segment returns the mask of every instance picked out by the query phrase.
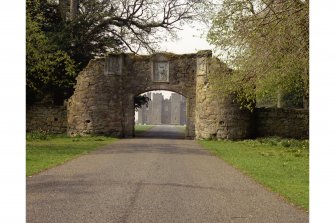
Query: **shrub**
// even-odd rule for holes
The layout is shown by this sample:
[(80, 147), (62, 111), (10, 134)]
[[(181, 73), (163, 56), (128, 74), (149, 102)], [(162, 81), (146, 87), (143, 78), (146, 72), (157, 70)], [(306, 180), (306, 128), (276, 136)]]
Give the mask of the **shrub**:
[(43, 130), (36, 130), (38, 131), (33, 131), (26, 134), (26, 140), (28, 141), (43, 140), (47, 140), (49, 139), (49, 135), (47, 131)]

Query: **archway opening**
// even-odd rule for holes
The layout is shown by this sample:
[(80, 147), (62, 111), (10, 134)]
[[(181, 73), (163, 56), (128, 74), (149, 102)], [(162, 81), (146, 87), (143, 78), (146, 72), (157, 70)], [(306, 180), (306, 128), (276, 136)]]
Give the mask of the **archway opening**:
[(140, 107), (136, 108), (135, 109), (134, 119), (135, 121), (134, 129), (135, 137), (170, 138), (185, 138), (185, 133), (187, 126), (187, 98), (180, 94), (176, 92), (163, 90), (157, 90), (153, 91), (149, 91), (139, 94), (148, 98), (148, 102)]

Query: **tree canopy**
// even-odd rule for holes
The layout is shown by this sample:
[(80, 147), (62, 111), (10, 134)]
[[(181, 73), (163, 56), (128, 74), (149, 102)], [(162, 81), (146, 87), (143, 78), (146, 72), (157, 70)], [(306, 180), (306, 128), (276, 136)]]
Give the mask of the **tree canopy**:
[(29, 6), (29, 10), (27, 10), (26, 23), (26, 78), (27, 100), (28, 104), (29, 104), (35, 101), (41, 101), (47, 95), (52, 97), (56, 103), (62, 103), (63, 99), (69, 95), (69, 90), (73, 85), (75, 74), (75, 63), (66, 52), (61, 50), (54, 44), (50, 40), (42, 29), (42, 25), (46, 18), (38, 10), (39, 5), (38, 1), (27, 0), (27, 6)]
[(45, 95), (51, 94), (53, 98), (60, 102), (72, 94), (75, 78), (79, 71), (83, 69), (92, 58), (103, 55), (108, 52), (153, 52), (158, 49), (158, 43), (174, 35), (182, 23), (201, 18), (207, 18), (212, 15), (212, 26), (208, 35), (208, 39), (216, 48), (221, 50), (223, 59), (234, 70), (228, 75), (223, 75), (219, 69), (212, 78), (216, 89), (225, 94), (235, 94), (240, 102), (245, 106), (250, 108), (256, 101), (271, 104), (276, 98), (284, 99), (287, 105), (301, 106), (303, 97), (308, 102), (309, 74), (308, 64), (309, 56), (309, 0), (221, 0), (219, 6), (212, 3), (212, 7), (220, 8), (219, 12), (214, 14), (214, 10), (210, 11), (203, 10), (205, 6), (209, 7), (210, 3), (219, 1), (179, 0), (68, 0), (27, 0), (27, 101), (41, 100)]
[(217, 83), (215, 89), (226, 94), (234, 93), (239, 101), (243, 103), (244, 106), (249, 107), (257, 100), (265, 104), (278, 96), (286, 101), (287, 105), (298, 106), (302, 106), (303, 98), (307, 101), (309, 93), (309, 11), (309, 1), (299, 0), (223, 0), (221, 6), (221, 11), (213, 17), (212, 26), (208, 35), (208, 40), (221, 50), (221, 55), (224, 59), (234, 70), (231, 75), (221, 75), (219, 71), (213, 78), (213, 83)]
[(151, 99), (145, 95), (138, 95), (134, 97), (135, 110), (138, 111), (144, 104), (147, 108), (148, 106), (148, 104)]
[(108, 52), (121, 52), (130, 51), (136, 53), (142, 51), (152, 52), (158, 49), (157, 43), (167, 38), (167, 36), (173, 37), (174, 33), (182, 22), (192, 21), (200, 13), (203, 1), (193, 0), (164, 0), (160, 1), (144, 0), (62, 0), (27, 0), (27, 93), (27, 99), (35, 97), (38, 92), (44, 94), (51, 87), (46, 87), (45, 79), (55, 82), (51, 90), (66, 99), (71, 93), (64, 94), (60, 92), (67, 91), (71, 92), (75, 77), (87, 64), (94, 56), (101, 56)]

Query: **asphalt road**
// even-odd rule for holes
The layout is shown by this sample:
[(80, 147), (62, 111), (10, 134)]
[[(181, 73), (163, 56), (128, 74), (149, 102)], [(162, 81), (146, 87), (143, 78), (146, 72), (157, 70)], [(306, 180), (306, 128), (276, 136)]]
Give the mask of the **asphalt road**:
[(59, 223), (76, 222), (98, 223), (111, 222), (169, 222), (242, 222), (270, 223), (278, 222), (291, 223), (308, 222), (308, 214), (287, 203), (283, 199), (268, 191), (258, 184), (221, 160), (202, 148), (194, 140), (184, 140), (180, 131), (171, 126), (161, 127), (156, 127), (140, 138), (124, 139), (87, 155), (82, 156), (65, 164), (43, 172), (27, 179), (27, 222)]

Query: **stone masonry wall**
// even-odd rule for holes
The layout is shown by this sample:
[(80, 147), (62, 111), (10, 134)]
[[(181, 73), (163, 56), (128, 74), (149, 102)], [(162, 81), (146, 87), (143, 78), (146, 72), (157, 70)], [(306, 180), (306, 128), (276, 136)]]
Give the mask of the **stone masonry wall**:
[(35, 131), (39, 131), (43, 130), (52, 133), (65, 133), (67, 129), (67, 115), (66, 106), (38, 105), (34, 105), (27, 108), (26, 115), (26, 128), (27, 132)]
[[(247, 110), (242, 110), (239, 105), (235, 103), (232, 96), (224, 97), (215, 91), (211, 78), (215, 73), (215, 66), (224, 65), (212, 56), (212, 51), (200, 51), (195, 54), (187, 54), (179, 55), (167, 53), (160, 53), (152, 55), (112, 54), (105, 57), (92, 60), (78, 76), (74, 94), (68, 101), (68, 112), (67, 116), (68, 126), (67, 131), (69, 135), (98, 134), (112, 135), (122, 137), (134, 137), (134, 97), (145, 92), (155, 90), (169, 90), (183, 95), (186, 99), (186, 137), (201, 139), (243, 139), (258, 136), (265, 136), (276, 135), (286, 137), (304, 138), (308, 137), (308, 111), (294, 111), (283, 109), (257, 109), (252, 113)], [(221, 75), (230, 75), (227, 67), (227, 73)], [(151, 114), (147, 119), (153, 118)]]
[[(151, 99), (148, 103), (148, 106), (144, 105), (138, 110), (138, 124), (168, 124), (181, 125), (185, 125), (186, 121), (186, 98), (181, 95), (176, 93), (172, 93), (169, 99), (164, 99), (162, 93), (153, 93), (153, 97)], [(149, 93), (145, 93), (150, 96), (150, 91)], [(158, 122), (159, 119), (162, 122)], [(150, 119), (146, 118), (149, 117)]]
[(181, 96), (177, 94), (172, 94), (171, 97), (171, 124), (175, 124), (176, 125), (180, 124), (181, 108)]
[(112, 54), (102, 58), (91, 60), (85, 69), (79, 73), (73, 96), (68, 101), (68, 135), (102, 134), (111, 135), (122, 137), (132, 137), (134, 134), (134, 97), (142, 93), (153, 90), (169, 90), (181, 94), (187, 98), (187, 120), (186, 137), (193, 138), (195, 133), (194, 112), (195, 114), (195, 82), (196, 60), (197, 54), (188, 54), (180, 55), (165, 53), (150, 55), (118, 54)]
[[(253, 136), (258, 137), (275, 136), (306, 139), (309, 137), (309, 111), (305, 109), (275, 108), (255, 108), (253, 114), (254, 118), (253, 125)], [(27, 108), (26, 119), (26, 128), (28, 132), (33, 131), (39, 131), (41, 130), (53, 133), (65, 133), (67, 128), (67, 112), (65, 106), (39, 105), (34, 105)], [(230, 124), (219, 123), (212, 126), (212, 129), (203, 127), (203, 131), (199, 138), (231, 138), (225, 135), (230, 125), (237, 122), (233, 117), (227, 119), (225, 120), (230, 120)], [(242, 136), (243, 132), (238, 133), (236, 132), (233, 134)], [(234, 112), (225, 112), (231, 115)], [(240, 131), (237, 128), (236, 131)]]
[(204, 55), (203, 57), (199, 57), (197, 63), (197, 79), (196, 92), (197, 96), (196, 101), (196, 139), (242, 139), (250, 137), (252, 133), (251, 131), (252, 115), (249, 111), (240, 109), (239, 105), (234, 102), (232, 97), (224, 97), (215, 92), (211, 85), (209, 76), (212, 75), (212, 66), (215, 66), (218, 61), (214, 58)]
[(159, 93), (153, 93), (153, 98), (152, 103), (153, 107), (152, 114), (152, 124), (162, 124), (162, 109), (163, 95)]
[(90, 61), (86, 68), (78, 75), (74, 93), (68, 101), (68, 135), (102, 134), (111, 135), (122, 137), (124, 133), (121, 129), (124, 129), (124, 113), (122, 103), (123, 93), (120, 88), (120, 73), (117, 72), (109, 74), (104, 72), (105, 59), (96, 59)]
[(256, 108), (254, 111), (254, 129), (257, 137), (274, 136), (307, 139), (309, 136), (309, 110), (303, 109), (277, 108)]
[[(195, 123), (194, 119), (195, 115), (195, 103), (196, 95), (195, 88), (196, 74), (195, 76), (196, 68), (196, 62), (197, 54), (186, 54), (180, 55), (168, 53), (159, 53), (152, 55), (145, 55), (139, 56), (128, 54), (124, 55), (124, 68), (122, 78), (122, 82), (124, 94), (132, 97), (145, 92), (155, 90), (169, 90), (181, 94), (186, 98), (187, 104), (187, 115), (186, 137), (189, 138), (194, 138), (195, 134)], [(134, 119), (133, 106), (133, 102), (126, 97), (123, 103), (125, 106), (127, 127), (126, 132), (130, 132), (133, 128)], [(160, 64), (163, 63), (168, 63), (168, 81), (155, 80), (155, 76), (153, 71), (156, 71), (155, 64)]]

